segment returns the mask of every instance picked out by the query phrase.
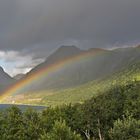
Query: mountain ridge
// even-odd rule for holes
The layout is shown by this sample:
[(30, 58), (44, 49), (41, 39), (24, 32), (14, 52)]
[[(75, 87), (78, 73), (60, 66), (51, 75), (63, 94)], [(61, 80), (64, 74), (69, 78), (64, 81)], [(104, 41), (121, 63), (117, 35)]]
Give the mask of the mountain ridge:
[[(92, 48), (88, 50), (82, 50), (74, 46), (68, 46), (70, 47), (63, 46), (59, 48), (55, 51), (55, 52), (48, 57), (47, 57), (46, 61), (40, 64), (31, 70), (25, 77), (25, 78), (38, 71), (45, 67), (47, 68), (48, 66), (48, 69), (51, 64), (57, 64), (58, 61), (64, 60), (68, 58), (72, 58), (78, 55), (80, 55), (84, 53), (88, 53), (91, 55), (90, 56), (82, 61), (75, 61), (75, 62), (63, 67), (58, 71), (52, 71), (52, 72), (51, 76), (46, 75), (46, 78), (44, 74), (44, 79), (37, 82), (33, 85), (32, 85), (27, 88), (33, 90), (52, 89), (56, 89), (67, 88), (80, 85), (90, 81), (100, 79), (104, 77), (108, 76), (126, 67), (130, 64), (137, 63), (140, 59), (140, 49), (138, 48), (122, 48), (111, 50), (106, 50), (98, 48)], [(66, 52), (65, 54), (63, 53)]]
[(0, 91), (2, 91), (9, 86), (16, 82), (16, 80), (11, 77), (11, 76), (6, 73), (2, 67), (0, 67)]

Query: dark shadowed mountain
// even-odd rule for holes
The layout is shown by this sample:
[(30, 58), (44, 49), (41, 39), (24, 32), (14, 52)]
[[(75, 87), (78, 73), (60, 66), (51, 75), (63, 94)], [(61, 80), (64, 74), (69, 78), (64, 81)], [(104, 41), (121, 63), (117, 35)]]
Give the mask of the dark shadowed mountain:
[(80, 49), (75, 46), (62, 46), (59, 48), (52, 54), (46, 58), (46, 61), (40, 64), (31, 70), (27, 75), (39, 70), (44, 67), (46, 67), (55, 63), (62, 61), (66, 59), (72, 58), (79, 55), (86, 53), (93, 53), (94, 56), (94, 53), (106, 52), (108, 51), (103, 49), (97, 48), (92, 48), (88, 50), (87, 51), (83, 50)]
[(4, 71), (2, 67), (0, 67), (0, 91), (1, 91), (6, 88), (10, 85), (14, 83), (15, 81), (16, 80), (11, 77), (5, 72)]
[(57, 49), (54, 53), (47, 57), (46, 61), (40, 64), (31, 70), (27, 75), (39, 70), (44, 67), (48, 66), (59, 61), (72, 57), (73, 57), (80, 54), (84, 52), (85, 51), (81, 50), (78, 48), (74, 46), (61, 46), (61, 47)]
[(18, 74), (13, 77), (15, 80), (20, 80), (27, 74)]
[(27, 77), (35, 72), (40, 70), (45, 67), (49, 67), (49, 65), (53, 64), (65, 59), (72, 58), (78, 55), (85, 54), (83, 53), (90, 54), (89, 57), (78, 61), (73, 61), (73, 63), (69, 63), (61, 68), (55, 71), (51, 71), (53, 72), (49, 75), (47, 73), (46, 76), (44, 74), (44, 78), (39, 80), (39, 81), (34, 82), (34, 84), (30, 85), (27, 90), (38, 90), (53, 89), (57, 89), (68, 88), (80, 85), (88, 82), (91, 81), (104, 78), (124, 69), (125, 69), (130, 65), (135, 64), (140, 61), (140, 49), (139, 47), (131, 48), (121, 48), (113, 50), (106, 50), (95, 48), (94, 48), (87, 50), (81, 50), (78, 48), (74, 46), (63, 46), (58, 49), (58, 50), (48, 57), (44, 63), (42, 63), (33, 69), (28, 73), (26, 77)]

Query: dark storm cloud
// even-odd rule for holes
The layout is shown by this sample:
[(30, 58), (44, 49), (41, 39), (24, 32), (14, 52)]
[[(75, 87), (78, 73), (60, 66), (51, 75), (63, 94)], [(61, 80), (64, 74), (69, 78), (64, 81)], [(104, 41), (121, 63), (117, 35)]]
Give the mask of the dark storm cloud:
[(93, 46), (99, 45), (104, 46), (118, 42), (124, 42), (138, 40), (140, 35), (140, 27), (139, 29), (140, 21), (140, 15), (139, 17), (140, 9), (140, 1), (138, 0), (90, 0), (23, 0), (0, 0), (0, 37), (1, 49), (21, 49), (33, 47), (37, 45), (46, 44), (47, 49), (47, 44), (51, 44), (55, 46), (57, 42), (64, 41), (69, 39), (74, 40), (81, 42), (85, 40), (93, 43)]
[(140, 15), (139, 17), (140, 9), (140, 0), (0, 0), (0, 51), (15, 51), (24, 56), (30, 55), (34, 61), (39, 61), (36, 59), (42, 59), (49, 55), (52, 51), (58, 47), (63, 44), (74, 44), (82, 48), (99, 47), (108, 47), (135, 42), (139, 42), (140, 32)]

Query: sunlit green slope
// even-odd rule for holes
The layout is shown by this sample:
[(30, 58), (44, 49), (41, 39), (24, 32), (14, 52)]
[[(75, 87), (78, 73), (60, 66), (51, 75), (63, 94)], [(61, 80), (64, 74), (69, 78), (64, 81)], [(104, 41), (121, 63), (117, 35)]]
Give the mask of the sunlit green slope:
[(115, 73), (109, 77), (105, 77), (104, 79), (99, 79), (77, 87), (65, 89), (66, 90), (59, 90), (55, 91), (51, 90), (47, 90), (36, 92), (29, 92), (25, 94), (19, 95), (18, 95), (15, 97), (11, 97), (5, 101), (4, 102), (12, 103), (29, 104), (45, 105), (50, 106), (54, 106), (63, 104), (74, 103), (82, 103), (86, 100), (89, 99), (94, 96), (97, 96), (103, 92), (106, 91), (113, 86), (115, 86), (125, 84), (129, 81), (136, 80), (140, 80), (140, 63), (136, 63), (136, 64), (131, 65), (127, 68), (126, 68), (119, 72)]

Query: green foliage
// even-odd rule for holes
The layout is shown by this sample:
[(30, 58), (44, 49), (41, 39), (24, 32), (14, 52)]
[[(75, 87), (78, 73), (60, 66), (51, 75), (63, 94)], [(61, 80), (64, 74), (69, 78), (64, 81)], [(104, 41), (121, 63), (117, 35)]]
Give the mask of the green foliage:
[(137, 120), (131, 117), (127, 117), (127, 118), (122, 119), (124, 120), (117, 119), (119, 120), (115, 121), (113, 128), (112, 130), (111, 128), (110, 134), (111, 140), (139, 140), (140, 138), (140, 120)]
[(128, 114), (126, 113), (129, 112), (129, 115), (134, 115), (132, 116), (138, 119), (140, 118), (140, 86), (139, 82), (133, 82), (133, 84), (127, 85), (127, 90), (125, 90), (125, 94), (127, 95), (126, 99), (124, 103), (124, 114)]
[(67, 126), (65, 121), (55, 121), (53, 128), (48, 134), (45, 134), (41, 136), (41, 140), (82, 140), (79, 134), (78, 136), (75, 132), (72, 132), (70, 128)]
[(16, 140), (14, 139), (20, 140), (20, 136), (23, 135), (24, 135), (23, 132), (23, 128), (22, 113), (17, 107), (13, 106), (13, 107), (9, 109), (3, 113), (3, 119), (1, 116), (1, 127), (0, 136), (2, 140)]
[(83, 120), (82, 122), (83, 116), (83, 112), (80, 106), (81, 105), (76, 105), (74, 106), (70, 104), (68, 105), (64, 105), (60, 107), (52, 108), (48, 108), (48, 109), (43, 111), (42, 114), (42, 121), (41, 119), (42, 125), (45, 129), (46, 127), (46, 131), (49, 132), (52, 128), (56, 120), (59, 121), (61, 121), (61, 119), (65, 120), (67, 123), (67, 125), (71, 127), (73, 131), (75, 130), (79, 133), (81, 132), (81, 128), (78, 126), (82, 126)]
[[(65, 120), (68, 126), (72, 128), (72, 130), (78, 132), (76, 133), (80, 133), (83, 137), (84, 138), (90, 137), (91, 138), (99, 138), (99, 131), (100, 129), (100, 134), (103, 138), (108, 139), (109, 139), (109, 134), (108, 132), (113, 125), (116, 120), (119, 119), (123, 119), (123, 116), (131, 113), (134, 117), (138, 119), (139, 117), (139, 106), (135, 105), (139, 105), (140, 89), (139, 91), (140, 83), (135, 81), (133, 82), (127, 83), (127, 85), (121, 86), (116, 86), (106, 92), (103, 93), (96, 97), (94, 97), (90, 100), (86, 101), (84, 104), (80, 105), (81, 104), (73, 105), (64, 105), (60, 107), (53, 108), (47, 109), (47, 110), (43, 112), (43, 118), (47, 120), (46, 121), (45, 125), (50, 124), (51, 128), (54, 124), (55, 120), (61, 121), (60, 120), (61, 118)], [(135, 106), (132, 106), (132, 104), (129, 104), (130, 100)], [(133, 109), (133, 111), (130, 110)]]
[(26, 113), (25, 111), (23, 115), (24, 127), (24, 132), (27, 140), (28, 139), (35, 139), (39, 138), (39, 135), (41, 132), (42, 131), (40, 123), (41, 122), (40, 118), (41, 120), (39, 113), (31, 109), (27, 109), (29, 110), (26, 110)]
[(140, 103), (140, 82), (136, 81), (133, 81), (120, 86), (117, 85), (91, 99), (86, 101), (82, 104), (75, 104), (63, 105), (58, 107), (52, 108), (51, 107), (41, 112), (36, 111), (31, 109), (29, 109), (23, 112), (18, 108), (14, 106), (7, 110), (0, 113), (0, 139), (3, 140), (47, 140), (78, 140), (82, 139), (84, 140), (89, 139), (94, 139), (99, 140), (103, 139), (108, 140), (123, 140), (127, 139), (134, 140), (140, 139), (140, 107), (139, 109)]
[(43, 111), (42, 114), (41, 124), (43, 128), (44, 128), (46, 133), (51, 131), (51, 130), (53, 127), (55, 120), (60, 120), (60, 119), (62, 115), (62, 113), (59, 107), (55, 108), (48, 108), (48, 109)]
[[(114, 122), (115, 121), (119, 118), (122, 119), (124, 115), (130, 114), (131, 113), (135, 118), (139, 119), (139, 106), (135, 106), (138, 105), (139, 105), (140, 91), (140, 82), (131, 82), (133, 83), (128, 83), (128, 85), (124, 86), (117, 86), (102, 94), (89, 100), (83, 105), (83, 109), (85, 113), (84, 117), (86, 121), (85, 123), (87, 127), (86, 128), (90, 133), (91, 136), (95, 137), (99, 137), (99, 129), (100, 129), (102, 136), (106, 138), (104, 139), (109, 139), (108, 130), (113, 126)], [(131, 101), (131, 105), (127, 103)], [(133, 111), (130, 110), (133, 109)]]

